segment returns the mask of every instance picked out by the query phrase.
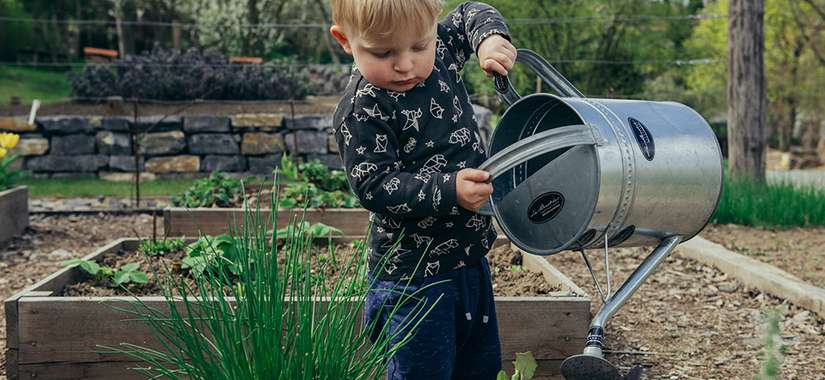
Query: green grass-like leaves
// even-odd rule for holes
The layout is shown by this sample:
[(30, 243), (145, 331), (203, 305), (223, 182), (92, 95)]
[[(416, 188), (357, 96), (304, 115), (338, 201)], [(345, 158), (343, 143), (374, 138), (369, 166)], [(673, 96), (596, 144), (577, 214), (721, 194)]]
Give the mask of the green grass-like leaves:
[(764, 227), (792, 227), (825, 226), (825, 191), (809, 187), (797, 187), (788, 183), (762, 184), (748, 178), (739, 178), (733, 179), (726, 175), (721, 198), (717, 209), (712, 218), (713, 223), (728, 224), (726, 223)]
[[(277, 240), (277, 210), (265, 219), (259, 210), (246, 209), (241, 230), (233, 229), (230, 234), (211, 244), (208, 237), (203, 237), (202, 255), (220, 256), (217, 250), (232, 246), (232, 270), (223, 269), (218, 260), (215, 265), (205, 266), (201, 275), (193, 277), (194, 285), (181, 277), (162, 276), (165, 307), (156, 308), (135, 298), (130, 307), (121, 309), (149, 325), (163, 347), (159, 350), (128, 343), (106, 348), (111, 353), (125, 354), (144, 363), (138, 371), (151, 378), (228, 380), (285, 379), (377, 379), (384, 375), (388, 358), (409, 340), (421, 320), (430, 310), (419, 296), (423, 288), (394, 305), (381, 308), (393, 316), (401, 304), (412, 301), (414, 311), (402, 321), (407, 326), (396, 333), (381, 329), (375, 342), (371, 342), (369, 332), (377, 328), (374, 324), (361, 329), (359, 325), (368, 287), (366, 245), (347, 263), (341, 263), (345, 271), (330, 288), (311, 271), (310, 259), (323, 251), (313, 240), (302, 219), (295, 221), (281, 245)], [(273, 194), (270, 207), (278, 196)]]

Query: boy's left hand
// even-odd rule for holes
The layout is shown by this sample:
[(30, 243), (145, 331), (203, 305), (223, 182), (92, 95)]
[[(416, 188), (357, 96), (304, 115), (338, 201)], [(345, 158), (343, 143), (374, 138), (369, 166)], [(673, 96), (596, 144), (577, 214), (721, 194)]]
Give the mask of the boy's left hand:
[(482, 69), (489, 75), (494, 71), (502, 75), (506, 75), (513, 66), (516, 59), (517, 52), (515, 47), (506, 39), (500, 35), (493, 34), (482, 41), (478, 48), (477, 55)]

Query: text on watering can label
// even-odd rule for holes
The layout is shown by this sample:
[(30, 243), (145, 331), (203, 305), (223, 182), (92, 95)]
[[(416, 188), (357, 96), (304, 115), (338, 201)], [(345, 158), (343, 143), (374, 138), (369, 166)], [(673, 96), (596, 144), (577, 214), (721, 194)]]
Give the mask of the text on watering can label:
[(653, 160), (655, 153), (655, 144), (652, 136), (648, 130), (641, 121), (640, 121), (631, 117), (628, 120), (632, 131), (643, 155), (649, 161)]
[(555, 217), (562, 210), (564, 203), (564, 196), (558, 192), (549, 192), (541, 195), (533, 200), (528, 207), (528, 219), (532, 222), (538, 224), (544, 223)]

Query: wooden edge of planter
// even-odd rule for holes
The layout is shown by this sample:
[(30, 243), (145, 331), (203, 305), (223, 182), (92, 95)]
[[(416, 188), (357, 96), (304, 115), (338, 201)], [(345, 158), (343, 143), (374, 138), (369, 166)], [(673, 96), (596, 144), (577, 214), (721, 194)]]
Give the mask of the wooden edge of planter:
[[(133, 362), (123, 357), (115, 358), (105, 357), (88, 349), (96, 344), (109, 344), (122, 334), (117, 324), (138, 322), (126, 319), (113, 306), (120, 302), (134, 301), (133, 297), (58, 297), (49, 295), (81, 273), (76, 266), (62, 269), (6, 301), (13, 306), (13, 314), (7, 313), (7, 324), (14, 327), (16, 350), (9, 355), (9, 372), (26, 376), (36, 375), (41, 378), (54, 378), (66, 373), (100, 373), (99, 379), (122, 371)], [(557, 294), (550, 297), (495, 297), (500, 322), (506, 320), (507, 332), (502, 334), (502, 361), (506, 368), (514, 358), (515, 350), (525, 350), (517, 347), (535, 347), (536, 360), (541, 364), (539, 374), (556, 375), (563, 357), (578, 352), (584, 343), (584, 332), (589, 322), (590, 300), (569, 291), (565, 294)], [(125, 238), (114, 241), (83, 258), (90, 260), (99, 259), (102, 255), (121, 249), (137, 249), (139, 238)], [(538, 264), (543, 260), (528, 257), (525, 266), (530, 270), (541, 272), (545, 279), (559, 272), (548, 271), (549, 266)], [(157, 305), (165, 305), (166, 300), (161, 296), (139, 297), (142, 302)], [(77, 315), (93, 315), (102, 322), (89, 325), (88, 321)], [(559, 280), (568, 289), (576, 289), (575, 285), (566, 278)], [(510, 244), (506, 239), (497, 239), (495, 246)], [(22, 316), (28, 323), (21, 329), (18, 325)], [(536, 329), (549, 329), (550, 333), (538, 333)], [(58, 330), (51, 330), (58, 325), (63, 326)], [(551, 318), (556, 313), (560, 318)], [(67, 351), (54, 356), (59, 351)]]
[[(168, 207), (163, 210), (165, 234), (169, 236), (196, 236), (200, 234), (209, 235), (227, 233), (230, 225), (242, 225), (245, 210), (241, 208), (184, 208)], [(278, 225), (285, 225), (293, 218), (299, 219), (303, 216), (304, 220), (313, 223), (322, 223), (340, 229), (346, 235), (365, 235), (369, 226), (369, 211), (362, 208), (347, 209), (341, 208), (313, 209), (294, 209), (282, 209), (278, 211)], [(262, 218), (269, 218), (270, 209), (259, 209)], [(254, 215), (259, 211), (255, 209), (247, 210)]]
[(28, 190), (27, 186), (18, 186), (0, 192), (0, 211), (8, 210), (8, 215), (2, 215), (2, 223), (0, 223), (0, 242), (4, 241), (21, 234), (29, 225)]
[(545, 257), (528, 253), (522, 250), (515, 245), (511, 243), (509, 247), (522, 253), (523, 261), (525, 266), (534, 270), (542, 273), (547, 282), (560, 287), (573, 295), (584, 297), (589, 299), (589, 295), (584, 290), (579, 287), (569, 278), (551, 264)]
[(733, 277), (745, 285), (790, 301), (813, 312), (825, 319), (825, 289), (814, 286), (785, 271), (774, 266), (731, 251), (718, 244), (698, 236), (680, 245), (680, 250), (684, 256), (716, 268)]
[[(66, 267), (60, 269), (43, 279), (34, 284), (27, 287), (8, 298), (4, 300), (5, 317), (6, 325), (6, 342), (7, 350), (6, 354), (7, 376), (10, 380), (16, 378), (17, 374), (17, 356), (19, 352), (19, 331), (18, 327), (19, 315), (19, 310), (18, 308), (20, 299), (26, 297), (41, 297), (52, 293), (56, 290), (77, 279), (81, 275), (76, 267)], [(92, 260), (109, 252), (119, 249), (128, 239), (117, 239), (107, 244), (101, 248), (83, 257), (84, 259)]]

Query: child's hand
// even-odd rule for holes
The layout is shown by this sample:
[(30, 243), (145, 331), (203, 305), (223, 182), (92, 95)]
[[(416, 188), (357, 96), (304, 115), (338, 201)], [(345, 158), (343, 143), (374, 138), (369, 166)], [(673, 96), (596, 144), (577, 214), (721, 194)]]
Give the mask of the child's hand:
[(461, 169), (456, 176), (456, 191), (457, 201), (460, 206), (471, 211), (476, 211), (487, 201), (493, 190), (492, 185), (488, 182), (490, 179), (490, 175), (488, 172), (476, 169), (468, 169)]
[(489, 76), (494, 71), (502, 75), (506, 75), (513, 66), (516, 59), (517, 52), (515, 47), (506, 39), (500, 35), (494, 34), (483, 40), (478, 49), (477, 54), (481, 67)]

